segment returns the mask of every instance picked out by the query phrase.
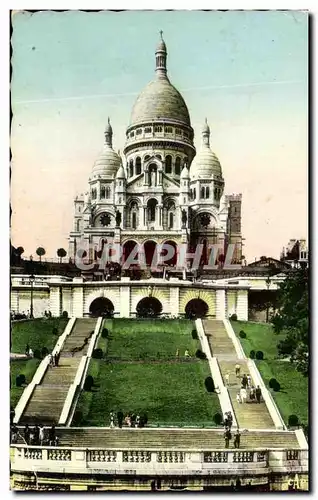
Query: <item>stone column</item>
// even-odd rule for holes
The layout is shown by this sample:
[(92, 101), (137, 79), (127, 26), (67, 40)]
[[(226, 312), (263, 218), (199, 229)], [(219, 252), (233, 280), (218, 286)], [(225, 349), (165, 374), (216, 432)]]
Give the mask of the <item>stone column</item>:
[(50, 286), (49, 304), (49, 308), (52, 315), (53, 316), (60, 316), (61, 312), (61, 298), (60, 287), (58, 286)]
[(216, 319), (224, 319), (226, 316), (226, 302), (225, 289), (216, 289)]
[(18, 313), (19, 311), (19, 294), (18, 290), (11, 290), (11, 311)]
[(242, 290), (238, 290), (237, 301), (236, 309), (237, 319), (243, 321), (248, 321), (248, 290), (246, 289), (240, 289)]
[(175, 286), (177, 287), (171, 287), (170, 290), (170, 314), (174, 316), (178, 316), (179, 314), (179, 287)]
[(97, 184), (97, 200), (100, 201), (100, 181), (98, 181)]
[(124, 286), (120, 288), (120, 317), (125, 318), (129, 318), (130, 316), (130, 287), (128, 286)]
[(73, 289), (72, 303), (73, 301), (73, 316), (76, 317), (83, 317), (84, 299), (83, 286), (79, 286)]

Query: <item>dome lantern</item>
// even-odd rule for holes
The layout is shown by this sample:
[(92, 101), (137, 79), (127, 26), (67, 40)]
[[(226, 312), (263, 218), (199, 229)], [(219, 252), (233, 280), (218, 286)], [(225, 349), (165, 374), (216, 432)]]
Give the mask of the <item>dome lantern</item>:
[(163, 33), (161, 29), (160, 34), (161, 39), (156, 49), (156, 54), (155, 52), (156, 60), (156, 73), (158, 78), (167, 78), (167, 67), (166, 69), (167, 53), (166, 45), (162, 37)]
[(108, 122), (106, 126), (104, 134), (105, 136), (105, 144), (111, 147), (112, 149), (112, 139), (113, 133), (112, 128), (110, 123), (110, 119), (108, 116)]

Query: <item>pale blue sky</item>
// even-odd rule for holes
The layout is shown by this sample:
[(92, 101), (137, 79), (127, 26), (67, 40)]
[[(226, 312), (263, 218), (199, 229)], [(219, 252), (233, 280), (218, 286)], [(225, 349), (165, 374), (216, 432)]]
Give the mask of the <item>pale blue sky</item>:
[(292, 12), (195, 12), (191, 11), (157, 12), (90, 13), (78, 12), (56, 13), (47, 11), (35, 14), (19, 13), (13, 16), (12, 103), (14, 115), (12, 126), (12, 161), (13, 244), (24, 246), (29, 256), (41, 244), (47, 249), (48, 256), (54, 256), (57, 248), (63, 246), (67, 249), (67, 238), (72, 222), (74, 194), (87, 190), (87, 180), (94, 161), (103, 143), (103, 130), (109, 114), (114, 130), (114, 147), (122, 150), (132, 106), (138, 94), (154, 76), (154, 50), (162, 28), (167, 45), (169, 77), (185, 98), (196, 135), (195, 144), (200, 147), (200, 129), (206, 115), (210, 124), (212, 148), (222, 163), (226, 192), (243, 192), (243, 216), (242, 227), (246, 246), (244, 253), (250, 260), (265, 254), (278, 256), (281, 248), (290, 238), (307, 236), (307, 14)]

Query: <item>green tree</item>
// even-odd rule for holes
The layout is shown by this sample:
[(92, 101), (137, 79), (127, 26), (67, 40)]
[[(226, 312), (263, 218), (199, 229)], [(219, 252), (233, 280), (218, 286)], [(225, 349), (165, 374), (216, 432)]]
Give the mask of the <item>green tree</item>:
[(67, 254), (66, 250), (63, 248), (59, 248), (57, 251), (57, 255), (60, 259), (60, 263), (62, 262), (62, 258), (64, 258)]
[(278, 305), (279, 309), (272, 320), (275, 333), (280, 333), (284, 334), (284, 338), (278, 344), (278, 351), (281, 356), (290, 356), (291, 363), (295, 363), (297, 370), (305, 376), (308, 376), (309, 366), (308, 368), (309, 356), (309, 338), (308, 331), (309, 327), (308, 286), (308, 269), (299, 269), (289, 273), (285, 281), (281, 283), (278, 295)]
[(38, 247), (36, 251), (36, 253), (39, 257), (40, 263), (41, 261), (42, 256), (44, 256), (46, 252), (44, 248), (42, 247)]

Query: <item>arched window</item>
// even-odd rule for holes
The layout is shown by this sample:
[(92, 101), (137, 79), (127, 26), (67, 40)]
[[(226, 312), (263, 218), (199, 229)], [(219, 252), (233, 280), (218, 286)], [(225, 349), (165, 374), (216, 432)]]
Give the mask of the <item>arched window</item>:
[(142, 174), (141, 173), (141, 159), (142, 158), (138, 157), (136, 159), (136, 175)]
[(201, 187), (200, 196), (201, 199), (204, 199), (205, 195), (205, 188), (203, 187)]
[(92, 197), (92, 199), (96, 199), (97, 193), (96, 189), (94, 188), (93, 188), (91, 193)]
[(105, 198), (105, 186), (101, 186), (100, 195), (101, 199), (104, 198)]
[(80, 230), (80, 220), (78, 219), (76, 223), (76, 229), (78, 233)]
[(130, 160), (129, 165), (129, 175), (131, 178), (134, 174), (134, 171), (133, 160)]
[(145, 163), (148, 159), (149, 161), (150, 156), (148, 155), (146, 155), (144, 159)]
[(175, 173), (176, 175), (180, 175), (181, 167), (181, 158), (179, 157), (177, 157), (175, 163)]
[(194, 188), (193, 191), (193, 198), (195, 201), (196, 197), (196, 188)]
[(169, 229), (172, 229), (174, 225), (174, 215), (171, 211), (169, 214)]
[(156, 219), (156, 207), (158, 202), (154, 199), (150, 199), (147, 204), (148, 212), (148, 222), (154, 222)]
[(135, 229), (137, 228), (137, 216), (136, 212), (133, 212), (132, 215), (132, 228)]
[(106, 187), (105, 191), (105, 195), (106, 199), (109, 199), (110, 197), (110, 188), (108, 187)]
[(218, 192), (217, 188), (214, 188), (214, 197), (216, 201), (218, 199), (218, 195), (217, 197), (218, 194)]
[(207, 185), (206, 190), (206, 198), (208, 199), (210, 196), (210, 189)]
[(172, 172), (172, 158), (169, 154), (167, 157), (166, 155), (165, 162), (165, 171), (167, 174), (171, 174)]

